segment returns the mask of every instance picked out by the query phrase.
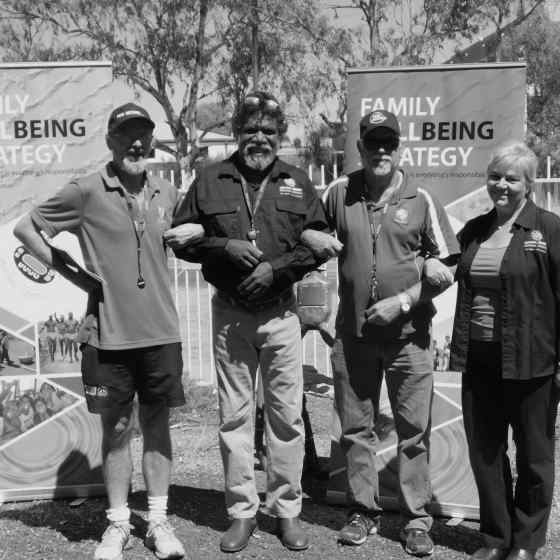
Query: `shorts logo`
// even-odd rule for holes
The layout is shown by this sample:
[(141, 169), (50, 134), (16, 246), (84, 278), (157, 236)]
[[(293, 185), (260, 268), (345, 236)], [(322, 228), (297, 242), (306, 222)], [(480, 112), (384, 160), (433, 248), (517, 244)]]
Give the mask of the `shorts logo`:
[(387, 118), (386, 116), (381, 113), (376, 111), (371, 114), (369, 119), (369, 123), (377, 125), (383, 123)]
[(536, 230), (532, 230), (529, 234), (529, 238), (524, 243), (524, 250), (528, 252), (538, 252), (543, 254), (547, 254), (547, 243), (543, 239), (543, 235), (540, 231)]
[(284, 179), (282, 184), (279, 185), (279, 191), (280, 195), (288, 196), (294, 198), (303, 199), (303, 190), (301, 187), (297, 187), (294, 179), (290, 177)]
[(396, 210), (394, 217), (394, 221), (399, 224), (402, 225), (407, 225), (408, 223), (408, 211), (404, 208), (400, 208)]

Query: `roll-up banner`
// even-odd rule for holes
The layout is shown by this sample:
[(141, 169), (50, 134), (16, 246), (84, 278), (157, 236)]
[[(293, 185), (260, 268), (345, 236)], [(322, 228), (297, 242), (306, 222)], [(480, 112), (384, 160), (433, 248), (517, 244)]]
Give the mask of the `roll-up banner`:
[[(348, 71), (348, 131), (345, 149), (345, 174), (359, 169), (361, 164), (356, 142), (359, 136), (359, 122), (363, 116), (377, 110), (389, 110), (397, 116), (401, 127), (400, 163), (411, 181), (433, 193), (445, 206), (454, 229), (458, 231), (466, 220), (489, 209), (491, 205), (485, 189), (486, 169), (492, 149), (507, 140), (524, 140), (526, 107), (526, 63), (480, 64), (358, 69)], [(434, 377), (435, 385), (432, 409), (432, 427), (430, 461), (433, 492), (431, 511), (435, 514), (473, 518), (478, 518), (478, 498), (469, 462), (461, 409), (461, 378), (457, 372), (437, 372)], [(381, 500), (385, 507), (398, 509), (398, 484), (397, 439), (385, 386), (381, 393), (379, 411), (374, 437), (378, 443), (376, 462), (379, 473)], [(327, 496), (331, 501), (344, 502), (346, 497), (346, 465), (339, 443), (341, 430), (338, 417), (335, 410), (331, 454), (331, 475)], [(446, 343), (445, 338), (451, 334), (457, 289), (453, 287), (434, 300), (437, 310), (431, 335), (441, 349)]]
[[(36, 204), (42, 202), (71, 179), (90, 173), (102, 166), (109, 156), (105, 141), (106, 122), (112, 107), (112, 70), (110, 62), (82, 62), (78, 63), (24, 63), (0, 65), (0, 261), (0, 501), (10, 500), (93, 495), (104, 493), (101, 469), (101, 444), (99, 419), (87, 412), (80, 376), (80, 353), (76, 343), (76, 333), (85, 311), (86, 297), (84, 293), (38, 261), (24, 249), (12, 233), (15, 222)], [(53, 239), (55, 244), (79, 259), (81, 254), (75, 236), (62, 234)]]
[(348, 75), (348, 131), (345, 149), (345, 172), (351, 172), (361, 166), (356, 144), (359, 134), (359, 121), (365, 114), (381, 109), (393, 112), (398, 118), (401, 129), (400, 162), (411, 178), (432, 191), (443, 205), (450, 205), (485, 185), (486, 169), (490, 153), (494, 147), (507, 140), (524, 138), (526, 105), (526, 63), (497, 63), (489, 64), (449, 65), (414, 67), (400, 67), (349, 70)]

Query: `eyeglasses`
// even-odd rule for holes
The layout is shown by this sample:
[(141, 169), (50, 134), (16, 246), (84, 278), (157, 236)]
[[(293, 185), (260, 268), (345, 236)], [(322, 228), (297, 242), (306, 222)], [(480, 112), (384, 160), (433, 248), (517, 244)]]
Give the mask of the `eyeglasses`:
[(243, 105), (244, 107), (256, 109), (262, 107), (267, 110), (274, 111), (279, 109), (279, 104), (275, 99), (266, 98), (256, 95), (250, 94), (244, 98)]

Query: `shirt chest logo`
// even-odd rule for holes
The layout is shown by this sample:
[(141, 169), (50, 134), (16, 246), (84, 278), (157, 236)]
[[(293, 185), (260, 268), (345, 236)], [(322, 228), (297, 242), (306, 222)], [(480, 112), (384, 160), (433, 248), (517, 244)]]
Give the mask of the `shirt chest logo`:
[(283, 180), (283, 181), (279, 186), (279, 191), (280, 195), (299, 199), (303, 199), (303, 189), (297, 186), (295, 180), (290, 177)]
[(395, 212), (393, 219), (394, 222), (401, 225), (407, 225), (409, 220), (409, 215), (408, 211), (404, 208), (398, 208)]
[(528, 238), (524, 242), (524, 250), (528, 252), (536, 252), (544, 254), (548, 253), (547, 252), (547, 244), (544, 240), (543, 235), (540, 231), (536, 230), (529, 231)]

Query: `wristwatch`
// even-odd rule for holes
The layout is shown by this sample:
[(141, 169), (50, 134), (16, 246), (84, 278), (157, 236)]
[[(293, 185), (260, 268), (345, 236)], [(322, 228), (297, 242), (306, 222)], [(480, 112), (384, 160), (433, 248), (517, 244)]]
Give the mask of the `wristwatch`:
[(405, 291), (398, 294), (398, 298), (400, 303), (400, 308), (403, 313), (407, 313), (410, 311), (411, 307), (411, 298), (409, 294)]

